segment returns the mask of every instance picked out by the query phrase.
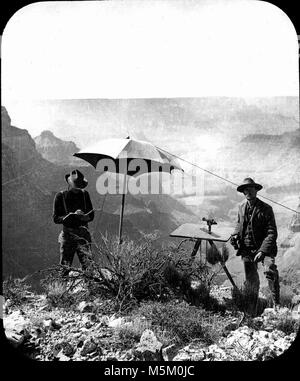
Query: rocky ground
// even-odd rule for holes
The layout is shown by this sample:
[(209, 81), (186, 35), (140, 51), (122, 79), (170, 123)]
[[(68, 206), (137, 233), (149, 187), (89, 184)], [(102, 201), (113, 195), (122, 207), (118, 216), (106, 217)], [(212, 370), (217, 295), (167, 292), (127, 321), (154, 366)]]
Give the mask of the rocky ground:
[[(196, 338), (191, 342), (184, 346), (162, 344), (151, 329), (145, 328), (138, 341), (129, 348), (125, 346), (119, 334), (121, 328), (133, 326), (134, 322), (128, 317), (96, 312), (104, 301), (96, 299), (92, 302), (82, 301), (73, 308), (54, 308), (49, 305), (44, 295), (36, 295), (28, 292), (26, 300), (19, 308), (10, 306), (9, 299), (4, 306), (4, 328), (8, 340), (30, 358), (40, 361), (105, 361), (109, 360), (122, 361), (150, 360), (169, 361), (204, 361), (267, 360), (278, 356), (288, 349), (296, 337), (296, 331), (288, 327), (288, 322), (299, 322), (300, 314), (299, 305), (292, 309), (282, 308), (277, 310), (266, 308), (261, 316), (248, 320), (242, 312), (226, 311), (224, 315), (226, 322), (226, 328), (222, 337), (216, 343), (208, 345)], [(228, 288), (214, 288), (212, 293), (222, 299), (226, 298), (230, 293)], [(278, 329), (280, 320), (283, 331)]]

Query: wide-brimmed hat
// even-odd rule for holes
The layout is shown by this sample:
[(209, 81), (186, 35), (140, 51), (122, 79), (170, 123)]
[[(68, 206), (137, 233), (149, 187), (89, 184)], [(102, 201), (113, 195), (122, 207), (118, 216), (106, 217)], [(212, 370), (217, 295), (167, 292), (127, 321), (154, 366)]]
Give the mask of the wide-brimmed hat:
[(251, 178), (249, 177), (244, 179), (242, 184), (237, 187), (237, 191), (239, 192), (243, 192), (246, 187), (253, 187), (258, 190), (260, 190), (264, 187), (263, 186), (257, 183)]
[(74, 183), (74, 185), (78, 188), (84, 188), (88, 185), (88, 181), (84, 178), (84, 176), (78, 169), (74, 170), (70, 173), (65, 175), (65, 178), (68, 184)]

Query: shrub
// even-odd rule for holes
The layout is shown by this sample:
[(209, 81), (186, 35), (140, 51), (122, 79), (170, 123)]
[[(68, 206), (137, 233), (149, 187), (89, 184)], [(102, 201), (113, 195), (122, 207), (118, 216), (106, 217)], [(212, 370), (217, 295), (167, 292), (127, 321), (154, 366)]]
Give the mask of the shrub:
[[(288, 285), (284, 283), (280, 285), (280, 304), (282, 307), (286, 307), (291, 308), (293, 304), (293, 300), (296, 295), (293, 290), (293, 288), (289, 285)], [(273, 306), (272, 295), (270, 290), (269, 287), (265, 287), (261, 289), (262, 294), (266, 297), (268, 307), (272, 307)]]
[(167, 332), (168, 336), (173, 338), (173, 342), (180, 343), (186, 343), (196, 338), (200, 339), (209, 344), (215, 342), (220, 337), (224, 326), (220, 324), (222, 320), (218, 318), (218, 314), (212, 314), (200, 308), (190, 305), (183, 301), (172, 301), (165, 303), (156, 302), (152, 303), (142, 303), (138, 310), (136, 312), (138, 315), (143, 316), (151, 323), (151, 327), (159, 339), (161, 332)]
[(288, 335), (292, 333), (297, 333), (299, 329), (300, 325), (300, 324), (299, 320), (295, 320), (292, 316), (287, 316), (289, 315), (285, 316), (279, 317), (275, 324), (275, 328), (282, 331), (286, 334)]
[(232, 307), (252, 316), (256, 316), (258, 313), (258, 308), (261, 301), (257, 297), (256, 291), (250, 287), (245, 287), (243, 286), (239, 288), (232, 288), (231, 291), (232, 296), (231, 307)]
[(70, 307), (75, 301), (74, 297), (71, 293), (68, 286), (67, 282), (62, 280), (57, 280), (47, 281), (43, 280), (43, 286), (46, 293), (46, 297), (49, 304), (54, 307)]
[(120, 311), (124, 311), (132, 309), (142, 300), (164, 300), (171, 296), (171, 291), (163, 275), (165, 266), (168, 262), (168, 258), (167, 254), (153, 247), (152, 241), (146, 240), (141, 242), (125, 241), (119, 247), (117, 239), (108, 239), (105, 236), (99, 246), (100, 255), (110, 258), (110, 265), (107, 269), (111, 275), (111, 279), (105, 284), (109, 293), (113, 295)]
[(201, 261), (193, 261), (191, 258), (190, 251), (183, 250), (183, 247), (169, 249), (171, 259), (165, 269), (164, 276), (170, 286), (177, 297), (183, 296), (186, 301), (191, 304), (197, 306), (201, 306), (207, 309), (211, 309), (217, 311), (222, 310), (223, 308), (216, 299), (210, 296), (210, 290), (216, 276), (221, 271), (221, 267), (217, 270), (211, 266)]
[(122, 346), (126, 348), (130, 348), (134, 346), (133, 345), (139, 341), (141, 336), (145, 329), (148, 329), (150, 326), (149, 322), (144, 318), (138, 317), (134, 317), (130, 322), (125, 325), (122, 325), (118, 331), (118, 333), (119, 337), (122, 342)]
[[(64, 302), (66, 296), (73, 300), (74, 292), (80, 283), (81, 290), (76, 292), (76, 300), (82, 299), (86, 300), (100, 296), (113, 301), (115, 311), (122, 312), (129, 311), (138, 306), (141, 301), (165, 301), (175, 298), (184, 299), (192, 304), (215, 308), (218, 304), (210, 296), (210, 287), (215, 274), (204, 263), (191, 262), (190, 252), (169, 248), (164, 250), (156, 247), (154, 243), (148, 239), (144, 239), (137, 242), (126, 240), (120, 246), (117, 239), (101, 235), (103, 240), (98, 244), (92, 239), (99, 255), (98, 261), (90, 261), (87, 270), (71, 268), (63, 269), (58, 265), (50, 271), (44, 282), (49, 299), (55, 304)], [(62, 274), (70, 271), (74, 274), (65, 279), (69, 283), (67, 291), (61, 282), (64, 278)], [(192, 282), (196, 283), (197, 287), (192, 287)]]
[(281, 285), (280, 290), (280, 305), (286, 307), (290, 308), (291, 307), (293, 303), (293, 299), (296, 294), (294, 292), (291, 286), (285, 285)]
[(291, 267), (287, 269), (282, 271), (280, 277), (280, 284), (282, 285), (286, 285), (291, 287), (296, 294), (299, 289), (300, 289), (300, 282), (299, 275), (294, 267)]
[[(130, 241), (124, 241), (120, 247), (117, 242), (119, 241), (102, 236), (102, 241), (97, 247), (102, 258), (109, 258), (110, 265), (107, 268), (112, 276), (109, 286), (113, 296), (115, 295), (120, 311), (132, 309), (142, 301), (148, 300), (157, 301), (165, 301), (176, 298), (182, 298), (190, 303), (207, 307), (218, 305), (209, 295), (211, 284), (216, 274), (210, 267), (203, 263), (191, 260), (190, 252), (181, 248), (169, 247), (163, 250), (155, 247), (153, 241), (146, 239), (138, 242)], [(191, 286), (193, 282), (197, 284), (196, 288)]]
[(20, 306), (26, 300), (26, 296), (29, 291), (31, 287), (31, 286), (25, 283), (25, 277), (24, 279), (16, 278), (12, 278), (11, 276), (3, 282), (3, 295), (6, 300), (10, 299), (11, 306)]
[(103, 297), (113, 302), (114, 311), (127, 311), (132, 309), (142, 300), (164, 300), (168, 298), (172, 292), (163, 276), (163, 270), (168, 260), (167, 255), (154, 248), (149, 239), (142, 242), (124, 241), (120, 247), (116, 239), (102, 236), (103, 239), (99, 245), (93, 242), (96, 246), (101, 257), (108, 258), (105, 268), (100, 261), (90, 261), (86, 270), (84, 270), (58, 265), (50, 269), (45, 269), (48, 273), (41, 283), (46, 293), (48, 299), (53, 305), (70, 306), (74, 300), (90, 300), (96, 297)]

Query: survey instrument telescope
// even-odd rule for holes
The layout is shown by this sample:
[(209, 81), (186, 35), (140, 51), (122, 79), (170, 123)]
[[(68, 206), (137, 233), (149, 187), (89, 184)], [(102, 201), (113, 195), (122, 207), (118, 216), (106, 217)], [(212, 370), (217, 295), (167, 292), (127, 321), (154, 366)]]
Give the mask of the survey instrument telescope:
[(211, 219), (203, 217), (202, 220), (202, 221), (206, 221), (208, 226), (208, 233), (211, 234), (211, 227), (212, 225), (216, 225), (217, 223), (212, 217)]

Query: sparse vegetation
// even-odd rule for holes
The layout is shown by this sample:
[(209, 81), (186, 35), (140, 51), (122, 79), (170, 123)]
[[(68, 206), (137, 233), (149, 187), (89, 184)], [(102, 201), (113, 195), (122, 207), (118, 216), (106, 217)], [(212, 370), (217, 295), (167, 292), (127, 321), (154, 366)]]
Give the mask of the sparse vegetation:
[(73, 295), (71, 294), (70, 289), (66, 281), (60, 280), (53, 280), (55, 281), (44, 282), (44, 286), (48, 303), (52, 306), (55, 307), (69, 307), (74, 303), (75, 299)]
[(30, 285), (26, 283), (26, 278), (22, 279), (18, 278), (8, 277), (8, 279), (4, 280), (3, 285), (3, 295), (5, 300), (10, 300), (10, 305), (13, 306), (20, 306), (26, 300), (26, 296), (31, 288), (31, 286)]
[(161, 338), (161, 332), (167, 332), (172, 341), (178, 343), (186, 343), (197, 338), (203, 340), (203, 342), (210, 344), (217, 340), (222, 334), (224, 327), (221, 322), (220, 316), (209, 312), (195, 306), (190, 305), (184, 301), (174, 300), (166, 303), (154, 302), (142, 303), (140, 307), (136, 310), (136, 315), (145, 317), (151, 324), (151, 328), (156, 334), (159, 339)]
[[(125, 241), (120, 247), (116, 239), (103, 237), (99, 245), (93, 242), (99, 255), (95, 261), (91, 261), (86, 270), (58, 265), (41, 271), (46, 274), (42, 282), (48, 304), (41, 315), (34, 314), (28, 326), (40, 340), (48, 340), (44, 334), (46, 329), (50, 336), (53, 330), (64, 329), (64, 325), (84, 327), (100, 338), (107, 326), (113, 327), (114, 333), (108, 330), (111, 340), (104, 343), (105, 349), (127, 351), (129, 360), (134, 355), (144, 331), (149, 328), (163, 347), (170, 346), (176, 351), (192, 343), (209, 348), (210, 356), (226, 356), (222, 346), (228, 335), (237, 333), (237, 343), (240, 335), (248, 339), (247, 332), (274, 329), (278, 338), (296, 333), (299, 329), (299, 323), (291, 313), (291, 308), (283, 309), (278, 314), (270, 310), (265, 317), (252, 318), (261, 314), (265, 307), (271, 306), (267, 288), (262, 290), (265, 298), (259, 299), (258, 308), (253, 311), (254, 293), (248, 288), (232, 289), (232, 299), (225, 298), (225, 305), (211, 296), (211, 289), (219, 270), (218, 266), (209, 264), (205, 261), (191, 259), (190, 252), (182, 247), (172, 247), (162, 250), (155, 247), (149, 238), (139, 242)], [(27, 289), (23, 286), (24, 280), (11, 280), (5, 283), (6, 293), (18, 306), (25, 297)], [(239, 343), (230, 349), (229, 359), (252, 359), (253, 342), (250, 347), (240, 348)], [(298, 300), (292, 288), (287, 284), (283, 284), (281, 291), (282, 306), (292, 307)], [(102, 343), (102, 339), (83, 341), (79, 343), (87, 346), (86, 350), (92, 350)], [(72, 338), (72, 350), (66, 355), (72, 357), (76, 350), (76, 341), (82, 332), (80, 327), (75, 337), (68, 331)], [(65, 317), (59, 324), (49, 323), (46, 317), (54, 321), (62, 311)], [(73, 316), (73, 323), (66, 323), (68, 314)], [(53, 360), (53, 354), (47, 346), (48, 358)], [(278, 344), (285, 345), (290, 342), (288, 338)], [(263, 347), (260, 357), (265, 358)], [(82, 300), (83, 306), (77, 308)], [(115, 320), (117, 325), (110, 325)], [(274, 357), (277, 352), (274, 348)]]
[(250, 286), (246, 287), (242, 286), (238, 288), (232, 288), (231, 292), (232, 298), (231, 303), (229, 307), (236, 309), (254, 317), (263, 311), (260, 311), (262, 306), (263, 300), (257, 298), (257, 305), (256, 302), (256, 294), (255, 290), (252, 290)]
[(280, 316), (273, 322), (274, 325), (274, 329), (277, 329), (283, 332), (288, 335), (292, 333), (297, 333), (299, 330), (300, 326), (300, 322), (299, 320), (295, 320), (291, 315), (287, 313), (287, 314)]
[(285, 285), (281, 285), (280, 290), (280, 305), (286, 307), (291, 308), (293, 303), (293, 299), (296, 295), (293, 291), (292, 287), (290, 286)]
[(121, 326), (118, 332), (119, 337), (122, 342), (122, 346), (126, 348), (130, 348), (139, 341), (141, 336), (145, 329), (151, 328), (150, 327), (150, 323), (144, 318), (137, 316), (135, 316), (135, 317), (125, 325)]
[(106, 258), (105, 266), (102, 260), (91, 261), (86, 270), (68, 268), (69, 274), (66, 278), (61, 275), (68, 270), (62, 266), (57, 266), (49, 270), (47, 277), (42, 281), (48, 300), (54, 305), (70, 306), (74, 300), (90, 300), (96, 297), (113, 300), (114, 310), (120, 312), (127, 312), (137, 307), (141, 301), (166, 301), (178, 298), (194, 305), (217, 310), (221, 308), (216, 300), (210, 296), (210, 288), (216, 273), (204, 263), (198, 262), (191, 262), (190, 254), (180, 249), (173, 248), (166, 250), (160, 250), (154, 247), (151, 240), (146, 239), (138, 243), (131, 241), (124, 241), (120, 247), (116, 239), (109, 239), (103, 236), (100, 244), (93, 243), (97, 249), (100, 259)]

